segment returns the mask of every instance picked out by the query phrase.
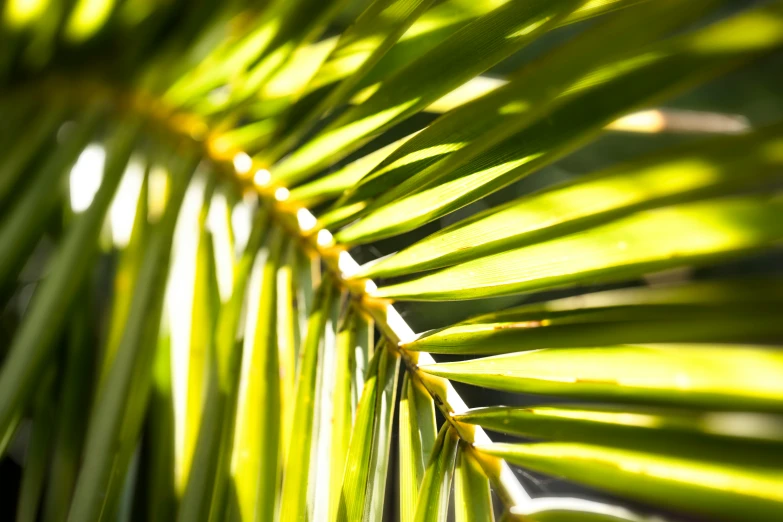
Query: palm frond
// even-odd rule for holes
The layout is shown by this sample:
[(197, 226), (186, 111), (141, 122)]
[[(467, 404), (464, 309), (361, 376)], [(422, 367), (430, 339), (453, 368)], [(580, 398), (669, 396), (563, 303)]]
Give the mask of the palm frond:
[(23, 522), (164, 521), (578, 521), (779, 520), (783, 514), (783, 370), (780, 247), (783, 236), (783, 116), (778, 89), (783, 42), (783, 4), (778, 0), (738, 3), (719, 0), (275, 0), (247, 2), (5, 0), (0, 5), (0, 452), (15, 501), (0, 503), (0, 515)]

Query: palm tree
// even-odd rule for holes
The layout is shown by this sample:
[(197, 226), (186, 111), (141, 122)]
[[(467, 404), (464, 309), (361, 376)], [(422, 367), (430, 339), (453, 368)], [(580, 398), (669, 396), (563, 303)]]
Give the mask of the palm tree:
[(536, 521), (783, 520), (783, 387), (781, 243), (783, 236), (783, 114), (780, 93), (783, 1), (731, 2), (716, 0), (295, 0), (189, 2), (184, 0), (6, 0), (0, 3), (0, 303), (0, 449), (6, 521), (182, 521)]

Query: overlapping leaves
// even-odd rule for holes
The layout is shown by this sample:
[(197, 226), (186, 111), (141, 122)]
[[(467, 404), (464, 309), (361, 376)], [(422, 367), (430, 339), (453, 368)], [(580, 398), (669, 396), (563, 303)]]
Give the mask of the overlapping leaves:
[[(458, 522), (520, 517), (532, 520), (646, 520), (647, 516), (608, 502), (529, 496), (507, 463), (672, 511), (725, 520), (779, 520), (782, 510), (783, 390), (780, 274), (722, 277), (647, 287), (658, 273), (777, 253), (783, 237), (781, 123), (771, 124), (740, 135), (701, 138), (540, 189), (470, 216), (416, 242), (399, 239), (399, 252), (359, 267), (345, 249), (411, 232), (491, 195), (593, 142), (613, 120), (777, 53), (783, 45), (783, 8), (778, 0), (722, 11), (719, 0), (477, 1), (375, 0), (352, 15), (347, 1), (275, 0), (264, 3), (49, 2), (4, 2), (0, 102), (12, 129), (0, 133), (0, 290), (6, 315), (17, 317), (0, 370), (0, 450), (6, 453), (24, 419), (32, 419), (16, 519), (78, 522), (98, 520), (382, 520), (390, 487), (398, 489), (400, 521), (447, 520), (451, 507)], [(459, 301), (469, 315), (471, 299), (522, 295), (536, 300), (412, 336), (389, 301)], [(535, 396), (535, 406), (468, 409), (450, 381), (506, 393), (500, 400), (517, 403), (517, 393)], [(78, 176), (98, 140), (107, 154), (96, 179)], [(125, 240), (113, 208), (126, 200)], [(520, 439), (494, 444), (483, 428)], [(82, 208), (76, 199), (90, 182), (95, 188)], [(435, 121), (412, 118), (421, 112), (443, 112)], [(589, 292), (595, 284), (619, 285), (621, 289)], [(556, 299), (538, 292), (564, 291), (574, 296)], [(427, 352), (460, 357), (437, 363)], [(95, 310), (109, 308), (105, 329)], [(502, 79), (477, 76), (510, 70)]]

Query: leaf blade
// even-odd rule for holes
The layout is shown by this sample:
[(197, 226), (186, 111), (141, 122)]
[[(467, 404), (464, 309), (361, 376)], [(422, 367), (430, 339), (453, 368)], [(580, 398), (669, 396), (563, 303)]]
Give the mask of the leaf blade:
[(314, 400), (317, 365), (318, 347), (325, 327), (327, 311), (334, 297), (331, 279), (327, 277), (321, 282), (320, 294), (308, 321), (307, 337), (302, 349), (301, 367), (298, 375), (296, 389), (296, 410), (302, 413), (294, 421), (293, 436), (287, 461), (288, 468), (283, 483), (281, 509), (291, 520), (298, 521), (307, 520), (307, 492), (310, 450), (312, 442), (313, 411), (311, 407)]
[(638, 210), (687, 201), (734, 190), (776, 179), (777, 164), (783, 161), (783, 126), (776, 125), (747, 135), (725, 137), (660, 153), (581, 178), (577, 181), (515, 200), (498, 208), (487, 211), (442, 230), (390, 257), (368, 266), (353, 277), (386, 277), (447, 266), (528, 244), (532, 244), (599, 225)]
[(662, 502), (696, 513), (702, 513), (720, 517), (741, 518), (749, 514), (759, 520), (775, 520), (783, 511), (783, 501), (775, 484), (780, 482), (780, 472), (749, 468), (725, 467), (710, 463), (648, 455), (642, 452), (618, 450), (597, 446), (561, 443), (540, 443), (523, 445), (495, 444), (480, 448), (479, 451), (508, 459), (510, 462), (543, 472), (567, 477), (573, 480), (630, 497), (653, 502)]
[(713, 345), (664, 344), (660, 345), (620, 346), (558, 349), (547, 349), (488, 357), (471, 361), (435, 364), (420, 367), (423, 372), (475, 385), (514, 392), (544, 394), (646, 404), (672, 405), (755, 411), (778, 411), (783, 403), (783, 387), (775, 377), (783, 364), (783, 355), (765, 348), (730, 345)]
[(461, 442), (458, 450), (454, 488), (455, 492), (455, 522), (463, 522), (494, 521), (489, 482), (479, 464), (471, 454), (466, 443)]
[(445, 521), (447, 516), (451, 486), (459, 439), (453, 427), (447, 422), (442, 426), (437, 438), (423, 478), (418, 498), (414, 522)]
[[(605, 225), (558, 239), (493, 255), (458, 265), (406, 282), (380, 288), (370, 294), (375, 297), (414, 300), (447, 300), (509, 295), (537, 290), (567, 286), (588, 280), (592, 282), (621, 280), (672, 267), (699, 264), (716, 259), (726, 258), (774, 244), (783, 236), (783, 226), (774, 218), (781, 213), (781, 203), (774, 198), (737, 198), (686, 204), (641, 212)], [(669, 230), (678, 230), (678, 235), (669, 234)]]
[(405, 118), (515, 51), (534, 38), (557, 19), (570, 13), (577, 2), (563, 1), (555, 5), (550, 2), (533, 3), (513, 1), (484, 15), (453, 35), (434, 49), (389, 79), (363, 104), (350, 110), (303, 146), (272, 168), (274, 179), (287, 184), (306, 178), (333, 160), (343, 156), (354, 150), (374, 134)]

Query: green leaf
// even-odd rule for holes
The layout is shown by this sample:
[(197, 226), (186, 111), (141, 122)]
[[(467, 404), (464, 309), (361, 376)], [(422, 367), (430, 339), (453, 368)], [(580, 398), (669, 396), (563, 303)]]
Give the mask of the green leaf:
[[(774, 318), (781, 315), (780, 286), (774, 281), (749, 281), (741, 281), (759, 293), (753, 296), (741, 291), (735, 292), (744, 300), (720, 302), (711, 301), (710, 290), (720, 290), (720, 285), (695, 285), (691, 288), (653, 288), (605, 292), (595, 296), (587, 295), (584, 303), (575, 307), (568, 305), (575, 302), (569, 298), (552, 302), (550, 311), (546, 311), (546, 306), (531, 306), (512, 309), (426, 333), (404, 346), (408, 350), (455, 354), (497, 354), (544, 348), (554, 348), (584, 345), (607, 345), (623, 343), (769, 341), (783, 335), (783, 329)], [(698, 297), (701, 288), (705, 293), (702, 299), (677, 303), (676, 298)], [(604, 306), (589, 306), (591, 297), (595, 302), (605, 298)], [(727, 284), (725, 290), (731, 295), (732, 285)]]
[[(415, 512), (420, 483), (420, 479), (423, 475), (424, 466), (421, 457), (420, 440), (412, 422), (411, 409), (409, 405), (410, 382), (407, 371), (404, 375), (400, 402), (399, 423), (399, 495), (400, 499), (399, 512), (399, 518), (401, 522), (412, 522)], [(414, 453), (417, 448), (419, 453)]]
[(340, 522), (363, 520), (366, 486), (370, 470), (375, 413), (379, 388), (379, 369), (380, 361), (385, 355), (388, 350), (382, 349), (377, 351), (370, 362), (352, 430), (345, 465), (338, 507), (335, 520)]
[(783, 202), (778, 198), (755, 197), (718, 200), (688, 204), (641, 212), (605, 225), (558, 239), (509, 251), (457, 265), (420, 278), (379, 289), (370, 294), (376, 297), (415, 300), (454, 300), (515, 294), (588, 282), (594, 283), (627, 279), (678, 266), (696, 265), (769, 246), (783, 238), (783, 222), (777, 218), (783, 210)]
[(318, 220), (318, 228), (324, 228), (331, 229), (338, 228), (354, 220), (356, 215), (367, 205), (367, 202), (359, 202), (354, 204), (348, 205), (331, 210), (321, 215)]
[(221, 134), (214, 140), (213, 147), (216, 151), (221, 151), (241, 150), (249, 152), (264, 146), (272, 136), (278, 122), (274, 119), (270, 118), (261, 119), (260, 115), (255, 115), (259, 120), (248, 124), (236, 127)]
[[(337, 35), (324, 38), (312, 44), (300, 45), (295, 51), (292, 56), (270, 80), (266, 83), (260, 96), (262, 104), (271, 102), (279, 107), (280, 112), (292, 106), (302, 95), (306, 91), (311, 80), (316, 75), (337, 45), (341, 37)], [(277, 121), (276, 125), (281, 125), (282, 121)]]
[(437, 120), (413, 139), (396, 150), (359, 184), (343, 196), (336, 206), (378, 197), (373, 208), (408, 194), (416, 187), (462, 165), (492, 145), (520, 130), (542, 115), (568, 100), (568, 96), (559, 96), (564, 89), (596, 68), (628, 55), (691, 19), (713, 1), (665, 0), (645, 3), (627, 10), (588, 30), (510, 76), (508, 83), (487, 95), (452, 111)]
[(337, 334), (340, 315), (347, 296), (336, 293), (338, 297), (334, 299), (327, 311), (326, 321), (318, 351), (318, 366), (316, 374), (315, 395), (313, 405), (314, 415), (312, 433), (313, 438), (308, 479), (307, 508), (307, 516), (310, 521), (319, 513), (329, 513), (333, 487), (330, 481), (318, 480), (322, 477), (330, 476), (332, 471), (331, 452), (334, 417), (334, 402), (337, 350)]
[[(66, 314), (89, 268), (88, 261), (92, 256), (103, 221), (131, 151), (137, 129), (136, 125), (126, 125), (118, 130), (105, 166), (103, 181), (88, 209), (76, 217), (61, 245), (49, 263), (48, 275), (39, 285), (0, 369), (0, 394), (4, 399), (0, 404), (0, 433), (6, 433), (19, 408), (26, 404), (36, 381), (41, 375), (53, 348), (53, 344), (66, 319)], [(28, 203), (37, 204), (38, 195), (16, 207), (23, 211)], [(47, 187), (42, 190), (48, 194), (56, 192)], [(6, 227), (14, 226), (11, 221), (6, 221)], [(94, 120), (84, 126), (91, 129)], [(32, 214), (22, 218), (30, 221)], [(65, 160), (57, 154), (58, 161)], [(13, 246), (8, 252), (15, 251)]]
[(329, 515), (327, 520), (334, 521), (338, 510), (341, 491), (340, 485), (342, 481), (349, 445), (353, 420), (352, 387), (354, 380), (356, 336), (361, 319), (354, 307), (349, 306), (343, 318), (337, 337), (337, 348), (333, 403), (333, 418), (330, 457), (330, 466), (329, 483), (334, 486), (330, 491)]
[(356, 334), (356, 343), (353, 360), (355, 367), (353, 368), (354, 374), (354, 384), (352, 388), (352, 402), (354, 410), (357, 408), (367, 375), (369, 364), (376, 350), (375, 341), (376, 330), (375, 328), (376, 324), (370, 315), (362, 315), (362, 320), (358, 322), (358, 326)]
[(596, 226), (639, 210), (687, 201), (764, 183), (779, 177), (779, 169), (783, 159), (783, 125), (776, 125), (746, 135), (724, 137), (659, 153), (581, 178), (573, 182), (515, 200), (503, 206), (486, 211), (442, 230), (392, 256), (369, 265), (353, 277), (387, 277), (451, 265), (521, 246), (543, 241)]
[(335, 520), (340, 507), (340, 501), (342, 494), (342, 484), (349, 450), (353, 423), (365, 380), (365, 373), (371, 348), (371, 337), (374, 333), (372, 322), (353, 306), (349, 306), (338, 333), (333, 415), (330, 460), (330, 497), (329, 520)]
[(296, 304), (296, 289), (294, 279), (296, 256), (296, 246), (293, 241), (289, 241), (284, 252), (277, 276), (277, 341), (280, 385), (281, 416), (280, 453), (281, 465), (284, 470), (289, 452), (289, 443), (295, 415), (295, 409), (296, 362), (300, 343), (300, 336)]
[(319, 260), (311, 256), (300, 249), (296, 249), (294, 263), (294, 281), (296, 292), (297, 310), (299, 318), (299, 326), (300, 338), (305, 339), (308, 327), (308, 320), (314, 308), (314, 290), (316, 282), (320, 280), (320, 267)]
[[(230, 300), (224, 307), (218, 320), (217, 358), (219, 370), (225, 370), (221, 379), (220, 404), (219, 411), (222, 416), (220, 437), (218, 445), (213, 451), (217, 452), (216, 469), (211, 499), (207, 497), (209, 521), (221, 521), (225, 519), (227, 511), (235, 499), (234, 491), (230, 489), (231, 471), (235, 433), (235, 421), (239, 398), (242, 361), (244, 355), (253, 339), (245, 335), (242, 314), (246, 311), (245, 306), (249, 298), (252, 281), (252, 269), (257, 261), (262, 239), (266, 241), (268, 235), (272, 229), (268, 215), (265, 211), (263, 221), (257, 225), (261, 230), (253, 229), (244, 254), (235, 270), (235, 286)], [(209, 473), (209, 467), (202, 472)]]
[(246, 521), (257, 520), (272, 520), (274, 516), (280, 463), (278, 459), (280, 430), (276, 428), (281, 422), (279, 373), (277, 346), (276, 314), (277, 298), (277, 272), (282, 251), (283, 237), (279, 228), (273, 228), (267, 239), (267, 244), (256, 257), (256, 267), (250, 284), (248, 317), (245, 336), (246, 342), (240, 376), (238, 401), (231, 467), (235, 502), (229, 505), (229, 519)]
[(362, 157), (331, 174), (319, 178), (311, 182), (295, 188), (291, 191), (287, 201), (309, 206), (318, 204), (324, 201), (337, 197), (363, 177), (401, 144), (412, 137), (408, 136), (392, 143)]
[[(357, 88), (369, 89), (440, 44), (443, 40), (472, 21), (497, 7), (497, 3), (493, 0), (444, 0), (423, 13), (367, 74)], [(633, 5), (648, 0), (595, 0), (586, 2), (560, 21), (560, 26), (573, 23), (611, 11)], [(356, 71), (357, 65), (345, 59), (328, 61), (308, 85), (309, 90), (318, 89), (349, 77)]]
[(107, 377), (123, 335), (133, 295), (149, 234), (149, 167), (145, 173), (141, 188), (139, 192), (134, 219), (128, 244), (120, 252), (113, 284), (113, 293), (107, 338), (101, 348), (97, 390), (101, 388)]
[(318, 295), (308, 322), (307, 336), (300, 355), (300, 367), (297, 378), (296, 389), (295, 417), (289, 454), (286, 460), (287, 468), (284, 476), (280, 510), (292, 521), (303, 521), (307, 519), (307, 505), (308, 479), (310, 468), (310, 455), (313, 439), (314, 406), (315, 402), (319, 345), (323, 336), (329, 310), (332, 306), (332, 301), (340, 296), (335, 296), (331, 279), (327, 277), (321, 283)]
[(655, 345), (591, 347), (585, 348), (544, 349), (459, 362), (421, 366), (421, 370), (427, 373), (474, 385), (514, 392), (544, 394), (587, 399), (730, 409), (761, 411), (779, 411), (783, 405), (783, 383), (777, 377), (783, 368), (783, 355), (776, 350), (753, 346), (717, 345), (662, 344)]
[(177, 520), (184, 522), (206, 520), (210, 517), (223, 517), (225, 513), (221, 504), (229, 474), (231, 443), (233, 439), (234, 417), (237, 397), (238, 377), (241, 361), (241, 345), (237, 340), (242, 308), (246, 298), (245, 294), (254, 260), (267, 230), (268, 216), (266, 211), (259, 210), (253, 220), (250, 236), (244, 251), (234, 269), (234, 283), (230, 299), (222, 305), (218, 315), (218, 320), (214, 343), (213, 364), (210, 369), (198, 438), (186, 487), (182, 498)]
[(144, 437), (139, 455), (140, 462), (136, 495), (146, 501), (135, 500), (136, 511), (143, 511), (144, 519), (151, 522), (172, 521), (176, 512), (177, 500), (175, 480), (175, 434), (174, 401), (172, 392), (171, 335), (168, 329), (162, 327), (157, 338), (152, 371), (152, 387), (149, 399), (147, 418)]
[[(164, 215), (153, 230), (139, 274), (137, 290), (132, 301), (123, 337), (104, 386), (98, 393), (98, 399), (89, 421), (85, 442), (87, 451), (78, 477), (68, 518), (69, 522), (85, 522), (102, 519), (103, 513), (106, 491), (115, 478), (124, 477), (141, 425), (151, 382), (151, 366), (155, 350), (166, 277), (168, 269), (171, 242), (177, 217), (187, 185), (195, 166), (193, 161), (181, 160), (172, 182), (172, 187)], [(115, 456), (120, 461), (114, 466)]]
[(382, 520), (384, 512), (384, 502), (386, 495), (386, 484), (391, 443), (394, 412), (397, 401), (397, 394), (400, 359), (399, 353), (386, 345), (379, 348), (382, 354), (379, 366), (379, 373), (377, 403), (375, 409), (374, 429), (372, 445), (372, 453), (370, 457), (370, 474), (366, 487), (364, 513), (363, 520)]
[(357, 411), (357, 415), (351, 435), (336, 520), (341, 521), (362, 521), (381, 520), (383, 512), (383, 503), (386, 493), (386, 481), (391, 439), (392, 423), (396, 401), (397, 380), (399, 373), (400, 354), (383, 344), (376, 352), (370, 364), (368, 375)]
[[(437, 168), (440, 174), (421, 173), (407, 183), (416, 187), (412, 194), (401, 187), (383, 197), (391, 200), (337, 234), (335, 240), (347, 244), (364, 243), (406, 232), (460, 208), (518, 180), (581, 146), (602, 131), (603, 127), (617, 117), (645, 103), (654, 103), (733, 68), (780, 46), (783, 41), (783, 14), (776, 3), (750, 10), (697, 31), (652, 45), (640, 52), (592, 71), (560, 93), (565, 102), (515, 134), (485, 151), (480, 143), (459, 153), (467, 155), (474, 146), (482, 151), (467, 163), (451, 168), (452, 156)], [(746, 35), (729, 41), (726, 35)], [(512, 106), (506, 109), (513, 112), (525, 109)]]
[(16, 431), (22, 419), (22, 409), (18, 408), (17, 410), (11, 413), (10, 419), (5, 430), (0, 437), (0, 456), (5, 456), (7, 450), (9, 446), (14, 439), (16, 434)]
[(277, 0), (263, 13), (263, 33), (258, 35), (262, 44), (259, 48), (258, 59), (245, 64), (248, 69), (237, 74), (237, 69), (229, 70), (227, 99), (213, 98), (208, 97), (199, 101), (194, 110), (201, 113), (213, 113), (233, 108), (257, 96), (262, 87), (273, 77), (292, 56), (297, 46), (307, 44), (322, 33), (344, 3), (344, 0), (311, 0), (283, 1)]
[(0, 202), (6, 204), (6, 199), (19, 182), (33, 158), (36, 154), (40, 154), (47, 140), (50, 140), (56, 129), (62, 122), (65, 113), (64, 106), (59, 105), (52, 107), (47, 107), (43, 110), (25, 127), (23, 132), (16, 140), (13, 148), (9, 147), (7, 155), (0, 162)]
[(423, 388), (421, 384), (410, 378), (407, 372), (404, 379), (400, 403), (399, 426), (399, 436), (400, 446), (399, 455), (400, 483), (399, 487), (400, 495), (400, 522), (413, 522), (418, 498), (419, 489), (424, 476), (424, 472), (434, 446), (436, 437), (436, 430), (434, 404), (432, 398)]
[(264, 154), (264, 158), (271, 163), (279, 158), (298, 141), (316, 124), (319, 118), (334, 108), (345, 104), (365, 75), (410, 26), (431, 4), (433, 0), (375, 0), (367, 8), (341, 35), (337, 45), (330, 54), (324, 66), (328, 69), (336, 66), (349, 67), (354, 70), (334, 87), (303, 117), (276, 143), (271, 151)]
[(454, 487), (455, 495), (455, 522), (465, 522), (494, 521), (489, 482), (479, 464), (472, 455), (468, 445), (463, 440), (460, 444), (457, 456), (455, 483)]
[(164, 95), (166, 101), (174, 105), (183, 105), (198, 101), (200, 96), (228, 81), (232, 75), (240, 71), (244, 72), (252, 64), (260, 59), (267, 50), (278, 32), (279, 23), (277, 19), (280, 15), (285, 3), (276, 1), (251, 23), (246, 26), (241, 35), (219, 45), (209, 55), (200, 60), (197, 67), (180, 76)]
[(46, 219), (54, 210), (61, 192), (52, 188), (59, 185), (59, 179), (71, 166), (91, 138), (104, 112), (103, 108), (96, 105), (90, 108), (83, 114), (74, 128), (70, 130), (65, 142), (57, 146), (36, 171), (26, 189), (7, 212), (0, 228), (0, 251), (7, 253), (0, 257), (0, 283), (6, 283), (12, 275), (21, 258), (26, 256), (38, 238)]
[[(426, 53), (443, 40), (444, 36), (452, 33), (476, 18), (494, 9), (497, 5), (493, 0), (478, 0), (467, 2), (463, 0), (444, 0), (426, 11), (416, 19), (404, 34), (380, 58), (356, 88), (365, 87), (387, 77), (414, 60)], [(328, 60), (321, 68), (307, 86), (308, 94), (316, 90), (331, 86), (335, 83), (345, 81), (355, 74), (366, 60), (363, 55), (367, 52), (361, 47), (355, 46)], [(395, 21), (388, 21), (389, 25), (393, 25)]]
[(16, 522), (36, 522), (38, 511), (46, 477), (47, 466), (52, 456), (54, 418), (55, 408), (53, 392), (55, 384), (56, 373), (54, 368), (50, 368), (40, 385), (33, 415), (31, 434), (25, 458), (16, 515)]
[(479, 451), (507, 459), (509, 462), (540, 472), (558, 476), (627, 497), (665, 505), (721, 519), (743, 520), (749, 517), (761, 521), (778, 520), (783, 513), (783, 499), (779, 485), (783, 477), (779, 469), (761, 469), (750, 466), (723, 466), (715, 463), (653, 455), (640, 451), (630, 451), (583, 444), (561, 443), (538, 443), (534, 444), (494, 444), (478, 447)]
[(350, 109), (304, 145), (272, 168), (273, 180), (288, 184), (307, 178), (331, 162), (343, 157), (360, 146), (375, 134), (419, 111), (443, 95), (515, 52), (550, 28), (557, 19), (571, 12), (577, 2), (569, 0), (554, 2), (513, 0), (481, 17), (452, 35), (431, 51), (382, 83), (378, 90), (360, 105)]
[(89, 409), (84, 406), (90, 404), (95, 380), (94, 376), (97, 359), (91, 340), (91, 321), (94, 316), (94, 307), (92, 295), (92, 285), (85, 283), (72, 311), (67, 335), (65, 360), (57, 405), (55, 436), (49, 470), (49, 479), (44, 500), (42, 521), (47, 522), (65, 522), (69, 508), (74, 487), (82, 456), (85, 430), (89, 416)]
[[(685, 458), (744, 465), (780, 467), (781, 463), (781, 449), (783, 445), (783, 426), (774, 415), (726, 412), (696, 412), (688, 410), (618, 406), (597, 406), (585, 407), (564, 405), (555, 407), (535, 406), (522, 408), (504, 407), (480, 408), (455, 416), (457, 420), (479, 425), (485, 428), (528, 438), (601, 445)], [(743, 431), (736, 428), (741, 425), (748, 426)]]
[(193, 297), (191, 317), (190, 342), (188, 359), (187, 392), (184, 418), (184, 440), (181, 459), (181, 467), (177, 482), (177, 488), (180, 493), (184, 490), (190, 471), (199, 432), (209, 378), (209, 365), (214, 363), (210, 357), (220, 304), (212, 235), (206, 227), (206, 223), (211, 201), (210, 191), (205, 191), (203, 204), (198, 220), (198, 243), (196, 248), (195, 271), (193, 285)]
[(446, 422), (442, 425), (431, 454), (423, 479), (419, 493), (414, 522), (445, 522), (447, 518), (451, 485), (459, 440), (458, 435), (450, 423)]

